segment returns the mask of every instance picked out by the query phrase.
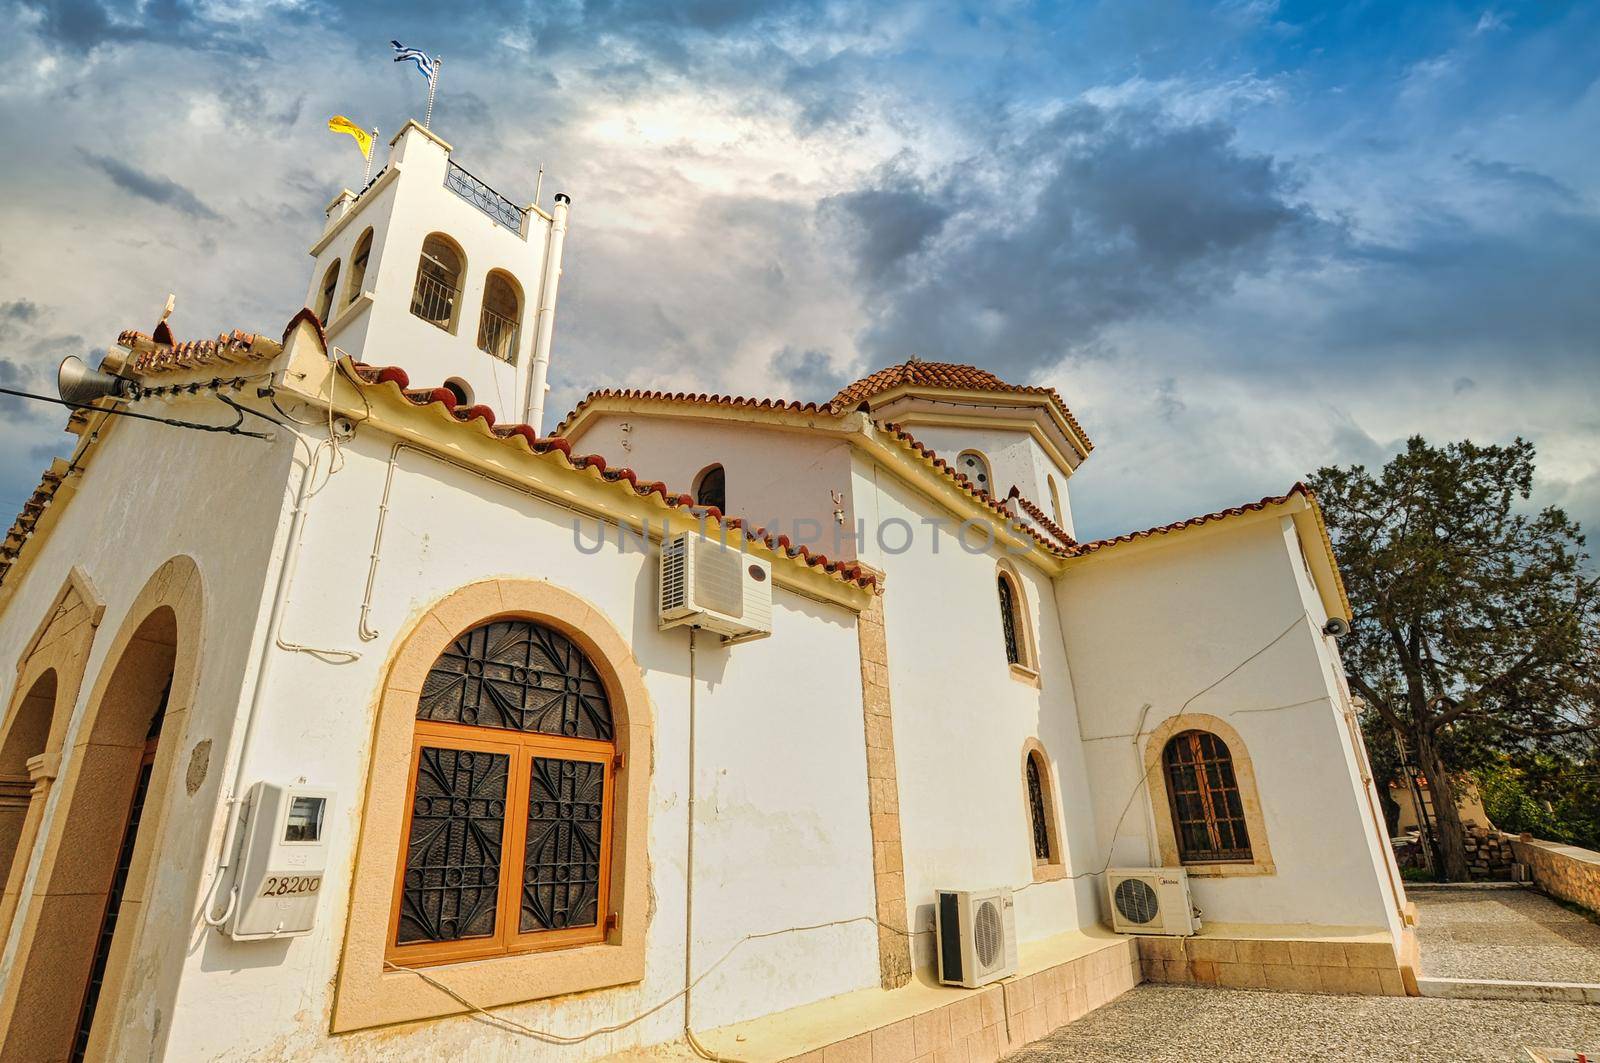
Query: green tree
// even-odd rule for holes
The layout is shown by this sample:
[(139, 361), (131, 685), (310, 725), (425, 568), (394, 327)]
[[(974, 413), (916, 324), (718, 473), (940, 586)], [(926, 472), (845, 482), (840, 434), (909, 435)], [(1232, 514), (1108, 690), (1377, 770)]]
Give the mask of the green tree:
[(1389, 726), (1400, 733), (1430, 782), (1437, 814), (1442, 877), (1457, 881), (1467, 878), (1464, 838), (1452, 773), (1485, 764), (1499, 751), (1538, 749), (1541, 744), (1600, 730), (1600, 582), (1588, 571), (1580, 529), (1559, 508), (1527, 509), (1534, 472), (1535, 447), (1520, 439), (1507, 446), (1481, 446), (1465, 441), (1436, 448), (1417, 436), (1375, 476), (1362, 466), (1322, 468), (1310, 481), (1327, 521), (1354, 612), (1352, 631), (1340, 645), (1351, 686)]

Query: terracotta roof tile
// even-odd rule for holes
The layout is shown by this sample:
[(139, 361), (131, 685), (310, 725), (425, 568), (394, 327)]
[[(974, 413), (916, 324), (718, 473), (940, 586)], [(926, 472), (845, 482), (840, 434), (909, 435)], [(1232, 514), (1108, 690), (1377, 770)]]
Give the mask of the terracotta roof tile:
[(1044, 513), (1042, 509), (1029, 499), (1022, 495), (1017, 488), (1013, 486), (1010, 497), (1016, 500), (1020, 507), (1063, 546), (1071, 547), (1076, 545), (1076, 540)]
[(853, 409), (877, 395), (905, 386), (952, 390), (1004, 392), (1045, 396), (1083, 442), (1085, 451), (1093, 449), (1093, 443), (1053, 387), (1015, 385), (1005, 382), (993, 373), (974, 366), (956, 363), (925, 361), (913, 358), (903, 363), (881, 369), (846, 386), (834, 396), (829, 405), (838, 409)]
[(25, 502), (19, 514), (0, 543), (0, 583), (16, 562), (24, 545), (32, 533), (40, 517), (52, 502), (70, 467), (65, 460), (57, 459), (43, 475), (40, 483)]
[(454, 419), (463, 423), (480, 419), (492, 434), (508, 442), (520, 438), (535, 455), (556, 454), (573, 468), (594, 470), (603, 479), (642, 497), (656, 496), (667, 506), (685, 509), (698, 516), (739, 531), (748, 538), (761, 541), (768, 549), (814, 568), (819, 568), (842, 581), (871, 589), (878, 585), (877, 576), (864, 566), (848, 561), (840, 561), (792, 544), (789, 539), (734, 517), (725, 516), (715, 507), (698, 506), (691, 495), (674, 492), (660, 481), (645, 481), (631, 468), (613, 467), (599, 454), (573, 454), (570, 441), (558, 434), (542, 438), (527, 424), (496, 426), (491, 410), (482, 406), (459, 408), (454, 395), (445, 388), (411, 388), (408, 375), (398, 367), (350, 363), (355, 376), (366, 386), (392, 384), (409, 403), (421, 407), (437, 404)]
[(1025, 533), (1048, 552), (1059, 555), (1065, 554), (1063, 545), (1053, 541), (1025, 522), (1015, 516), (1004, 501), (999, 500), (975, 485), (962, 473), (931, 449), (922, 443), (899, 425), (885, 422), (878, 426), (909, 449), (921, 456), (928, 464), (954, 482), (1002, 518), (1009, 527)]
[(1260, 500), (1142, 530), (1126, 533), (1117, 536), (1077, 544), (1071, 551), (1073, 556), (1083, 556), (1115, 545), (1169, 534), (1178, 531), (1253, 512), (1258, 512), (1274, 505), (1281, 505), (1297, 495), (1314, 500), (1313, 494), (1305, 484), (1296, 482), (1285, 494), (1264, 497)]
[(132, 351), (125, 370), (140, 376), (205, 368), (234, 366), (274, 358), (282, 351), (281, 344), (256, 334), (235, 330), (212, 339), (166, 344), (135, 330), (127, 330), (118, 335), (117, 344)]
[(779, 410), (808, 414), (836, 415), (847, 411), (837, 409), (830, 405), (769, 398), (758, 398), (651, 390), (606, 388), (591, 391), (562, 420), (552, 431), (552, 435), (560, 436), (582, 410), (597, 401), (607, 399), (624, 399), (654, 401), (682, 404)]

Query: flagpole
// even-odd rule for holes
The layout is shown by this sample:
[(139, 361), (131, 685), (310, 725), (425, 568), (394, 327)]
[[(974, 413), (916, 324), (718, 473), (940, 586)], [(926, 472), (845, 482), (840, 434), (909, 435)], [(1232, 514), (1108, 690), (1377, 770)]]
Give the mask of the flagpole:
[(372, 159), (379, 141), (379, 131), (378, 127), (373, 127), (371, 131), (372, 140), (367, 153), (362, 183), (363, 190), (370, 179), (372, 165)]
[(442, 65), (442, 58), (436, 55), (433, 59), (434, 71), (429, 80), (430, 85), (424, 123), (424, 128), (431, 128), (431, 118), (440, 66)]

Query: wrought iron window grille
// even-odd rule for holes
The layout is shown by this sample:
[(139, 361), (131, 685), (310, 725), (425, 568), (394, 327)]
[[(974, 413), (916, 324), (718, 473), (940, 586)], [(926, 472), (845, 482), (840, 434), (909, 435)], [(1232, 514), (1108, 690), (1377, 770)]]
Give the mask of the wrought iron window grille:
[(479, 209), (493, 221), (518, 234), (523, 236), (526, 211), (495, 191), (481, 180), (451, 161), (447, 164), (445, 186), (464, 200)]

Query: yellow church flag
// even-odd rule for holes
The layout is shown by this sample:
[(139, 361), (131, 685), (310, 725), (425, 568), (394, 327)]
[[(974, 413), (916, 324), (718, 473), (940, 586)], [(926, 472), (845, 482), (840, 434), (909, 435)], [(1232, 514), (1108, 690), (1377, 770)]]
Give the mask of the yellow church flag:
[(364, 158), (370, 159), (373, 141), (370, 134), (343, 115), (335, 115), (328, 120), (328, 129), (333, 132), (347, 134), (353, 137), (357, 142)]

